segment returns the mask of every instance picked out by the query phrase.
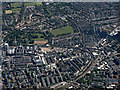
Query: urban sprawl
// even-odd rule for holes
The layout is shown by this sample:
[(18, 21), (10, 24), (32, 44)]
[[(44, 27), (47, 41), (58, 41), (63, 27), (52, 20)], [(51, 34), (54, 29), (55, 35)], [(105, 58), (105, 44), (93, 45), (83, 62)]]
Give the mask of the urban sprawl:
[(2, 89), (15, 88), (34, 88), (53, 89), (51, 88), (60, 89), (86, 89), (84, 90), (91, 89), (119, 89), (120, 87), (120, 42), (120, 37), (119, 14), (119, 2), (97, 2), (93, 2), (95, 3), (89, 2), (79, 2), (71, 3), (63, 2), (65, 3), (49, 2), (3, 2), (2, 5), (2, 38), (4, 39), (1, 40), (2, 44), (1, 70), (0, 70), (2, 78)]

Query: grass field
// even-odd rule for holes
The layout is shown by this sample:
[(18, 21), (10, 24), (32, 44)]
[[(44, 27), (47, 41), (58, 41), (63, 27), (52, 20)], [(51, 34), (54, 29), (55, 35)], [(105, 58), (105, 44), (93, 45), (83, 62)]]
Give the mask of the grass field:
[(42, 5), (42, 2), (36, 2), (37, 5)]
[(15, 7), (21, 7), (21, 4), (16, 2), (15, 3), (11, 3), (11, 7), (17, 8)]
[(26, 7), (28, 7), (36, 5), (42, 5), (42, 2), (28, 2), (23, 5)]
[(21, 9), (22, 8), (13, 8), (15, 9), (11, 9), (13, 13), (20, 13)]
[(4, 12), (0, 11), (0, 15), (1, 14)]
[(48, 9), (46, 9), (50, 16), (52, 16), (52, 14), (50, 10)]
[(74, 33), (74, 31), (73, 27), (69, 26), (65, 26), (67, 27), (58, 28), (60, 29), (51, 30), (50, 32), (55, 36), (65, 34)]
[(5, 10), (5, 14), (9, 14), (13, 12), (10, 10)]

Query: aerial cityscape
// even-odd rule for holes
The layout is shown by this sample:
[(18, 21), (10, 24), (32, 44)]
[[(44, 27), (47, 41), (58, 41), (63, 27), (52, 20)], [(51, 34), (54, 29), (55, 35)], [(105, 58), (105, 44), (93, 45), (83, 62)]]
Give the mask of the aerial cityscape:
[(72, 90), (76, 89), (81, 90), (91, 90), (95, 89), (100, 90), (100, 89), (109, 90), (109, 89), (116, 90), (120, 90), (120, 15), (120, 2), (2, 2), (2, 9), (0, 13), (2, 13), (2, 19), (1, 21), (2, 25), (2, 29), (0, 39), (0, 46), (1, 44), (0, 53), (0, 86), (3, 89), (13, 89), (22, 88), (50, 90), (52, 89), (59, 90), (63, 89), (64, 90)]

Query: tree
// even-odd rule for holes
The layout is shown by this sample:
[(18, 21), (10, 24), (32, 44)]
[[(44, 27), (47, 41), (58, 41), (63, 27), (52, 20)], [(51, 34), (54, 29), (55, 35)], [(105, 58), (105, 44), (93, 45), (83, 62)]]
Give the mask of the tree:
[(35, 43), (34, 42), (34, 40), (32, 40), (28, 43), (31, 44)]

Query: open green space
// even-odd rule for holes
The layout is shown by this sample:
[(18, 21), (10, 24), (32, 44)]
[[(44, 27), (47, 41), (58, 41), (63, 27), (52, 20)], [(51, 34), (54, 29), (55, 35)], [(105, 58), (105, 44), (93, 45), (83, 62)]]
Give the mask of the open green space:
[(52, 12), (48, 9), (46, 9), (50, 16), (52, 16)]
[(42, 5), (42, 2), (28, 2), (23, 5), (26, 7), (28, 7), (36, 5)]
[[(46, 37), (42, 34), (44, 33), (29, 32), (29, 33), (24, 31), (16, 30), (12, 32), (6, 35), (7, 36), (3, 39), (8, 42), (10, 46), (22, 44), (23, 45), (33, 44), (35, 40), (36, 41), (44, 41), (48, 40), (44, 38)], [(16, 40), (16, 44), (15, 42)]]
[(17, 8), (15, 7), (21, 7), (21, 3), (14, 2), (16, 3), (11, 3), (11, 7)]
[(38, 5), (42, 5), (42, 2), (34, 2)]
[(20, 13), (21, 9), (22, 8), (15, 8), (10, 10), (14, 13), (18, 13), (16, 14)]
[(51, 30), (50, 33), (54, 35), (54, 36), (61, 35), (74, 33), (74, 30), (72, 26), (65, 26), (67, 27), (58, 28), (60, 29)]
[(0, 11), (0, 14), (4, 13), (2, 12), (4, 11)]

